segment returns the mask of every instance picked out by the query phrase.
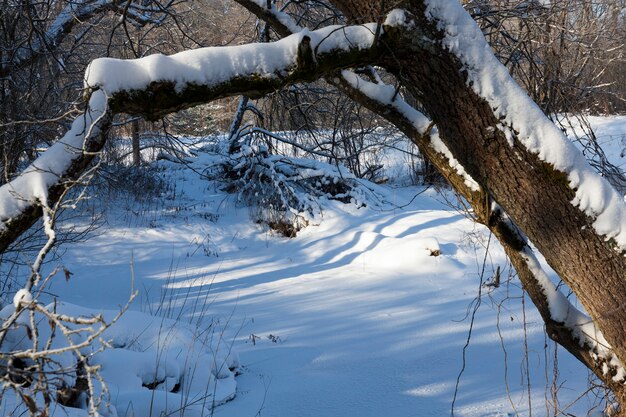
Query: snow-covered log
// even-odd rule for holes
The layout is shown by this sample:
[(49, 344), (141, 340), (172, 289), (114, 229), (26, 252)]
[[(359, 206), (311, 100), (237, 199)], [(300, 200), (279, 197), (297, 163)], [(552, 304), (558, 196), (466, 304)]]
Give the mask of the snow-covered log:
[(86, 71), (86, 88), (93, 90), (102, 89), (109, 98), (109, 105), (114, 113), (125, 113), (142, 116), (149, 120), (157, 119), (166, 114), (224, 97), (243, 94), (249, 97), (260, 97), (284, 86), (300, 82), (312, 81), (339, 69), (374, 62), (388, 49), (383, 45), (396, 42), (382, 30), (377, 31), (376, 23), (356, 26), (331, 26), (315, 31), (303, 31), (273, 43), (256, 43), (238, 46), (205, 48), (183, 52), (169, 56), (158, 54), (134, 60), (124, 60), (105, 58), (94, 60)]

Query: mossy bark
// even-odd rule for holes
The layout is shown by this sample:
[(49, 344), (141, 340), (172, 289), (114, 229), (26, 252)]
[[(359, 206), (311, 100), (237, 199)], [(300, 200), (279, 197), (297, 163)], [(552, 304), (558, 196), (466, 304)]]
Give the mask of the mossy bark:
[(157, 120), (168, 114), (226, 97), (242, 95), (252, 98), (258, 98), (292, 84), (303, 82), (310, 82), (344, 68), (378, 63), (386, 49), (381, 43), (396, 43), (395, 39), (384, 33), (378, 43), (369, 48), (355, 46), (349, 49), (338, 49), (314, 55), (308, 35), (302, 38), (295, 61), (285, 68), (281, 68), (273, 73), (252, 73), (235, 76), (225, 81), (212, 84), (203, 84), (189, 83), (181, 87), (172, 81), (162, 81), (152, 82), (144, 88), (114, 92), (109, 99), (109, 106), (113, 113), (124, 113), (141, 116), (148, 120)]

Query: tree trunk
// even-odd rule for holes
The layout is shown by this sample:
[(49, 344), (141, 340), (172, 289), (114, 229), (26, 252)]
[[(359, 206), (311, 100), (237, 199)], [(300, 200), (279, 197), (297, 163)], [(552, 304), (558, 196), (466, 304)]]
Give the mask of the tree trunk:
[(491, 206), (490, 196), (482, 188), (476, 189), (468, 185), (465, 177), (459, 174), (449, 159), (433, 146), (429, 132), (423, 132), (416, 128), (415, 123), (402, 111), (373, 99), (359, 90), (352, 88), (351, 84), (344, 81), (336, 85), (355, 101), (382, 116), (401, 130), (419, 149), (421, 154), (432, 163), (448, 182), (472, 207), (474, 219), (488, 228), (500, 242), (515, 269), (525, 290), (538, 310), (545, 324), (548, 336), (563, 347), (586, 366), (616, 394), (623, 393), (623, 383), (613, 380), (613, 375), (604, 373), (602, 367), (607, 361), (599, 360), (592, 352), (592, 347), (581, 342), (575, 330), (553, 319), (551, 315), (549, 298), (534, 272), (531, 270), (527, 257), (533, 253), (526, 239), (516, 226), (509, 221), (504, 213), (494, 210)]
[[(477, 95), (471, 87), (461, 61), (443, 45), (444, 29), (426, 18), (425, 0), (411, 0), (402, 5), (413, 14), (427, 41), (408, 39), (400, 45), (393, 45), (393, 56), (381, 65), (393, 73), (414, 97), (418, 98), (438, 128), (441, 138), (453, 155), (493, 201), (497, 202), (536, 246), (559, 276), (574, 292), (601, 331), (622, 364), (626, 363), (626, 259), (624, 250), (616, 250), (615, 242), (606, 239), (594, 230), (593, 220), (572, 204), (576, 193), (569, 185), (567, 175), (557, 170), (530, 151), (514, 136), (512, 147), (499, 127), (501, 121), (487, 101)], [(365, 20), (375, 21), (380, 19), (376, 0), (334, 0), (334, 4), (350, 18), (360, 22), (363, 18), (363, 11), (374, 10)], [(626, 399), (623, 376), (614, 380), (610, 376), (616, 369), (609, 369), (607, 381), (620, 400)], [(502, 243), (521, 275), (528, 273), (517, 255), (507, 242)], [(469, 200), (477, 212), (485, 211), (475, 201)], [(542, 292), (541, 288), (526, 287), (528, 291)], [(587, 357), (597, 352), (578, 352)], [(593, 369), (593, 361), (584, 362)], [(552, 337), (558, 340), (557, 332), (553, 331)], [(496, 234), (503, 242), (503, 236)]]
[[(412, 94), (419, 98), (438, 127), (442, 140), (473, 179), (477, 181), (519, 226), (544, 256), (550, 265), (575, 293), (600, 328), (622, 362), (626, 364), (626, 309), (624, 309), (626, 289), (626, 258), (622, 252), (616, 250), (614, 242), (608, 241), (594, 230), (592, 220), (572, 204), (576, 192), (570, 187), (565, 173), (556, 170), (527, 149), (516, 137), (512, 147), (499, 127), (500, 121), (486, 101), (475, 93), (469, 85), (458, 58), (439, 45), (437, 49), (424, 48), (417, 54), (391, 61), (388, 65)], [(411, 2), (410, 10), (418, 19), (419, 24), (432, 38), (441, 40), (442, 36), (435, 23), (426, 20), (423, 3)]]
[(140, 133), (139, 132), (139, 118), (134, 118), (131, 123), (131, 129), (132, 151), (132, 158), (133, 166), (138, 167), (141, 165)]

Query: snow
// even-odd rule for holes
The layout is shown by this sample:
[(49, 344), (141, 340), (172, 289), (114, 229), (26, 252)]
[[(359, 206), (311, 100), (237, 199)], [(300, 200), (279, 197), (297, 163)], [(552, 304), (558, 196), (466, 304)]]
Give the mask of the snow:
[(374, 40), (375, 23), (358, 26), (330, 26), (314, 31), (303, 30), (276, 42), (268, 43), (256, 43), (236, 46), (203, 48), (181, 52), (170, 56), (156, 54), (133, 60), (125, 60), (110, 58), (100, 58), (91, 62), (86, 71), (85, 78), (85, 86), (93, 88), (98, 87), (110, 95), (123, 90), (143, 89), (152, 82), (169, 81), (174, 83), (176, 91), (180, 91), (190, 84), (213, 86), (233, 79), (238, 76), (249, 76), (254, 74), (271, 79), (287, 75), (287, 72), (295, 67), (298, 46), (305, 35), (311, 39), (311, 47), (317, 55), (336, 50), (363, 49), (369, 48)]
[[(134, 409), (135, 417), (155, 415), (175, 412), (185, 405), (185, 415), (201, 416), (210, 414), (211, 406), (221, 404), (234, 398), (236, 387), (234, 375), (230, 370), (236, 363), (235, 357), (230, 355), (230, 345), (220, 340), (219, 335), (212, 332), (203, 335), (199, 330), (179, 322), (132, 311), (123, 316), (120, 323), (109, 330), (105, 335), (114, 347), (96, 355), (94, 363), (102, 366), (101, 374), (107, 384), (113, 402), (116, 406), (118, 415), (126, 415), (126, 410)], [(154, 390), (147, 389), (144, 385), (156, 383), (161, 382)], [(176, 392), (171, 392), (178, 383), (182, 387)]]
[(590, 349), (590, 353), (597, 359), (604, 361), (603, 366), (603, 373), (607, 374), (610, 370), (616, 372), (612, 378), (616, 382), (623, 382), (626, 377), (626, 369), (619, 359), (611, 352), (611, 346), (606, 340), (591, 318), (586, 314), (576, 308), (555, 285), (546, 274), (536, 256), (527, 249), (523, 256), (529, 268), (541, 286), (547, 298), (550, 310), (550, 315), (555, 321), (564, 323), (566, 327), (573, 330), (574, 335), (579, 341), (581, 346), (587, 345)]
[[(101, 367), (100, 373), (107, 387), (112, 406), (101, 405), (99, 411), (102, 416), (125, 416), (128, 410), (134, 410), (135, 417), (174, 413), (184, 407), (186, 415), (199, 417), (209, 415), (212, 408), (234, 398), (236, 390), (234, 374), (231, 370), (239, 366), (238, 358), (230, 343), (221, 339), (217, 329), (203, 329), (178, 321), (135, 311), (126, 311), (113, 326), (104, 331), (100, 338), (107, 342), (95, 342), (89, 349), (90, 364)], [(90, 318), (99, 313), (109, 323), (120, 311), (88, 309), (67, 303), (56, 303), (45, 307), (49, 311), (55, 311), (66, 316)], [(29, 349), (32, 342), (24, 336), (24, 327), (18, 327), (9, 331), (7, 337), (8, 349)], [(51, 372), (57, 372), (61, 369), (72, 369), (74, 355), (67, 349), (52, 356), (59, 367), (50, 364), (46, 367)], [(38, 314), (35, 321), (39, 323), (38, 331), (41, 348), (51, 337), (51, 330), (47, 320)], [(51, 339), (50, 349), (58, 349), (65, 346), (62, 336), (56, 336)], [(0, 311), (0, 317), (6, 320), (15, 310), (17, 303)], [(75, 375), (60, 375), (70, 387), (74, 385)], [(23, 304), (28, 297), (17, 298), (23, 295), (25, 290), (19, 290), (15, 298)], [(79, 343), (85, 332), (75, 333), (74, 343)], [(95, 380), (97, 396), (102, 392), (102, 386)], [(57, 416), (63, 415), (65, 408), (58, 406)], [(29, 325), (28, 318), (20, 319), (23, 326)], [(151, 385), (156, 385), (155, 389), (147, 389)]]
[[(606, 157), (610, 163), (619, 168), (622, 172), (626, 172), (626, 133), (623, 128), (626, 124), (626, 115), (600, 116), (596, 116), (586, 115), (586, 118), (593, 128), (593, 134), (598, 144), (604, 152)], [(574, 143), (579, 146), (587, 158), (593, 158), (593, 155), (586, 147), (591, 145), (589, 135), (588, 128), (582, 126), (581, 121), (571, 115), (559, 115), (559, 122), (565, 125), (567, 129), (567, 134)], [(600, 162), (596, 157), (596, 162)]]
[(373, 83), (363, 79), (353, 72), (344, 69), (341, 74), (348, 83), (354, 88), (360, 91), (367, 96), (381, 103), (392, 106), (410, 120), (419, 132), (426, 132), (432, 122), (423, 113), (419, 112), (402, 100), (394, 86), (387, 84), (378, 83)]
[(15, 309), (17, 309), (26, 305), (27, 305), (33, 301), (33, 299), (32, 295), (28, 290), (24, 289), (19, 289), (16, 293), (13, 299), (13, 304)]
[(459, 58), (468, 74), (468, 83), (477, 94), (485, 99), (494, 110), (496, 117), (503, 119), (501, 128), (505, 133), (511, 129), (517, 132), (516, 136), (528, 150), (538, 155), (540, 159), (551, 164), (556, 169), (567, 174), (570, 186), (575, 190), (575, 198), (571, 203), (593, 219), (593, 226), (597, 233), (615, 241), (617, 251), (626, 251), (626, 205), (623, 199), (610, 185), (589, 166), (584, 157), (566, 137), (561, 130), (552, 123), (509, 75), (507, 70), (495, 57), (477, 25), (456, 0), (426, 0), (426, 16), (437, 23), (439, 29), (444, 32), (443, 45)]
[[(140, 288), (140, 297), (89, 353), (93, 365), (99, 365), (113, 405), (100, 409), (102, 416), (175, 414), (183, 405), (187, 416), (233, 416), (263, 414), (279, 417), (414, 415), (449, 415), (457, 377), (462, 369), (455, 413), (464, 416), (530, 415), (545, 410), (545, 377), (553, 364), (539, 316), (514, 300), (523, 296), (517, 281), (505, 281), (500, 288), (482, 287), (502, 266), (502, 276), (509, 272), (503, 250), (494, 244), (487, 255), (488, 233), (448, 207), (446, 199), (432, 190), (369, 186), (371, 200), (361, 204), (344, 205), (323, 200), (324, 218), (289, 241), (249, 223), (248, 211), (199, 175), (211, 161), (205, 154), (192, 162), (191, 169), (160, 161), (161, 174), (177, 185), (176, 195), (158, 207), (125, 207), (115, 200), (107, 213), (107, 229), (86, 243), (68, 245), (64, 258), (73, 278), (53, 280), (42, 299), (59, 296), (64, 302), (46, 306), (67, 315), (113, 319), (128, 298), (129, 288)], [(173, 81), (178, 91), (193, 83), (213, 85), (239, 75), (259, 74), (275, 78), (294, 65), (297, 47), (305, 35), (318, 53), (372, 45), (376, 25), (336, 26), (313, 32), (305, 30), (276, 43), (200, 49), (168, 56), (155, 55), (135, 60), (98, 59), (90, 65), (84, 83), (98, 88), (91, 97), (89, 110), (74, 121), (69, 132), (20, 176), (0, 189), (0, 219), (7, 221), (35, 199), (45, 204), (47, 187), (58, 180), (81, 150), (86, 136), (106, 110), (106, 96), (118, 91), (142, 88), (155, 81)], [(577, 194), (573, 203), (595, 218), (594, 228), (626, 248), (626, 216), (621, 197), (587, 166), (578, 152), (520, 91), (494, 60), (480, 33), (455, 1), (430, 1), (428, 13), (446, 25), (446, 46), (457, 53), (467, 67), (474, 89), (505, 117), (500, 127), (511, 141), (514, 131), (527, 148), (566, 173)], [(625, 377), (623, 366), (610, 356), (604, 340), (587, 317), (557, 289), (541, 262), (528, 252), (526, 259), (550, 300), (552, 317), (578, 329), (580, 340), (589, 343), (618, 370), (616, 380)], [(345, 70), (342, 76), (362, 92), (403, 112), (422, 133), (431, 129), (431, 143), (465, 179), (469, 188), (479, 189), (445, 146), (428, 119), (401, 100), (393, 86), (368, 82)], [(561, 400), (568, 403), (586, 390), (587, 371), (570, 356), (558, 357)], [(483, 302), (475, 317), (466, 365), (460, 359), (470, 326), (466, 312), (476, 303), (480, 287)], [(5, 339), (13, 348), (28, 349), (24, 317)], [(33, 299), (31, 293), (21, 288), (0, 314), (4, 319)], [(314, 161), (303, 161), (302, 178), (329, 176), (333, 172)], [(394, 10), (387, 16), (387, 25), (407, 25), (405, 12)], [(585, 412), (594, 406), (592, 396), (584, 396), (570, 410)], [(16, 399), (7, 392), (0, 406), (5, 415), (14, 411)], [(53, 415), (85, 416), (85, 411), (54, 406)], [(51, 331), (44, 317), (38, 316), (40, 340), (46, 341)], [(56, 363), (70, 368), (74, 357), (68, 352), (60, 352)], [(527, 377), (534, 382), (530, 388), (516, 382)], [(57, 349), (62, 341), (56, 338), (50, 348)], [(524, 352), (531, 351), (531, 360), (524, 362)], [(488, 259), (484, 276), (482, 259)]]
[[(319, 226), (307, 227), (294, 239), (280, 238), (249, 222), (249, 211), (200, 175), (212, 162), (212, 156), (201, 154), (186, 166), (159, 161), (160, 176), (174, 184), (158, 202), (145, 205), (119, 200), (109, 201), (105, 228), (87, 242), (65, 246), (64, 264), (73, 274), (69, 281), (55, 277), (47, 290), (65, 302), (57, 307), (65, 313), (87, 315), (100, 313), (109, 320), (127, 300), (132, 287), (140, 289), (140, 295), (125, 315), (103, 335), (112, 347), (94, 356), (109, 386), (114, 406), (108, 414), (124, 415), (131, 409), (140, 415), (150, 406), (169, 412), (182, 402), (193, 403), (212, 383), (216, 404), (230, 400), (211, 411), (215, 416), (270, 415), (276, 417), (298, 417), (359, 415), (366, 417), (431, 415), (449, 415), (469, 323), (466, 313), (482, 283), (490, 282), (498, 265), (503, 279), (500, 288), (483, 287), (482, 304), (477, 314), (454, 415), (477, 417), (530, 413), (521, 364), (524, 357), (524, 339), (528, 342), (533, 415), (545, 413), (545, 373), (552, 375), (552, 346), (544, 357), (545, 334), (539, 314), (518, 303), (522, 294), (517, 281), (506, 281), (509, 271), (503, 250), (492, 241), (485, 276), (480, 277), (488, 233), (452, 209), (437, 192), (421, 188), (371, 187), (376, 193), (366, 208), (322, 200), (324, 212)], [(558, 354), (560, 399), (567, 404), (586, 390), (587, 370), (567, 354)], [(592, 396), (586, 397), (567, 410), (581, 416), (594, 405)], [(191, 406), (188, 415), (210, 415), (213, 400)], [(184, 375), (194, 375), (188, 389), (177, 393), (167, 392)], [(585, 317), (568, 315), (568, 321), (584, 324)], [(142, 386), (155, 380), (161, 384), (154, 391)], [(236, 365), (239, 377), (225, 369)], [(131, 258), (135, 279), (131, 282)], [(546, 283), (555, 278), (547, 272)]]
[(432, 131), (430, 136), (431, 144), (436, 151), (444, 155), (448, 160), (450, 167), (454, 169), (464, 180), (465, 185), (471, 190), (476, 192), (480, 191), (480, 187), (478, 183), (465, 171), (465, 169), (454, 157), (443, 141), (440, 139), (438, 129), (434, 128)]
[(601, 351), (601, 356), (608, 356), (610, 346), (601, 334), (595, 327), (591, 318), (574, 307), (561, 291), (557, 288), (544, 271), (535, 255), (527, 249), (523, 256), (529, 268), (541, 286), (547, 298), (551, 316), (553, 320), (564, 323), (569, 328), (575, 331), (577, 337), (581, 343), (585, 342)]
[[(108, 386), (112, 407), (99, 410), (105, 416), (171, 414), (185, 406), (185, 415), (233, 416), (263, 414), (279, 417), (414, 415), (449, 415), (469, 324), (467, 313), (481, 290), (483, 302), (475, 317), (465, 370), (460, 380), (455, 414), (464, 416), (535, 415), (545, 410), (545, 386), (555, 350), (547, 345), (540, 317), (515, 301), (523, 296), (517, 281), (505, 281), (500, 288), (483, 287), (501, 266), (503, 277), (509, 272), (503, 250), (493, 242), (486, 257), (488, 233), (448, 207), (445, 195), (419, 188), (369, 187), (372, 192), (366, 207), (323, 201), (323, 219), (288, 241), (250, 224), (247, 210), (196, 173), (204, 171), (212, 158), (202, 154), (188, 168), (160, 161), (161, 174), (177, 186), (174, 196), (148, 208), (112, 202), (107, 215), (107, 229), (84, 244), (69, 244), (63, 260), (74, 275), (69, 280), (53, 279), (42, 299), (57, 295), (65, 302), (53, 304), (60, 313), (90, 317), (98, 313), (111, 320), (128, 298), (129, 288), (140, 288), (140, 299), (101, 338), (106, 341), (89, 352)], [(132, 61), (101, 59), (91, 63), (85, 84), (101, 88), (93, 93), (88, 112), (75, 120), (69, 133), (20, 176), (0, 189), (0, 219), (10, 219), (26, 203), (39, 199), (45, 203), (47, 186), (59, 178), (82, 148), (86, 133), (105, 112), (107, 93), (143, 87), (154, 81), (172, 80), (180, 90), (190, 83), (218, 83), (237, 74), (261, 73), (271, 77), (294, 64), (298, 43), (306, 34), (319, 52), (372, 44), (375, 25), (346, 28), (338, 26), (314, 32), (304, 31), (276, 43), (190, 51), (170, 56), (156, 55)], [(541, 118), (496, 66), (497, 80), (487, 76), (481, 60), (491, 56), (486, 49), (465, 48), (473, 29), (449, 2), (432, 3), (428, 11), (440, 20), (446, 12), (447, 46), (459, 54), (467, 66), (476, 91), (507, 116), (500, 128), (510, 137), (513, 128), (523, 143), (557, 168), (565, 170), (577, 192), (576, 204), (596, 217), (594, 227), (623, 246), (626, 235), (623, 204), (615, 203), (616, 194), (580, 161), (581, 157)], [(594, 342), (597, 352), (618, 369), (616, 380), (625, 377), (622, 365), (609, 355), (604, 340), (587, 317), (558, 291), (545, 267), (529, 253), (526, 259), (550, 299), (552, 317), (578, 329), (580, 341)], [(368, 82), (345, 70), (344, 78), (367, 95), (402, 111), (422, 133), (431, 129), (431, 142), (474, 190), (478, 188), (441, 141), (428, 118), (403, 103), (392, 86)], [(586, 391), (587, 371), (570, 356), (558, 356), (560, 399), (567, 404)], [(28, 349), (24, 319), (5, 339), (15, 348)], [(0, 313), (4, 319), (33, 298), (22, 288)], [(303, 179), (331, 174), (326, 166), (306, 160), (307, 169), (299, 171)], [(583, 413), (594, 406), (592, 395), (584, 396), (570, 410)], [(388, 16), (387, 24), (405, 24), (405, 15), (395, 11)], [(84, 410), (56, 408), (52, 415), (85, 415)], [(3, 397), (0, 410), (12, 410), (16, 402), (10, 393)], [(46, 320), (39, 316), (41, 341), (51, 334)], [(57, 357), (59, 365), (70, 367), (73, 359), (67, 351)], [(517, 383), (528, 376), (532, 387)], [(480, 273), (487, 258), (486, 275)], [(523, 352), (532, 352), (527, 363)]]
[(84, 16), (106, 5), (106, 1), (99, 0), (97, 1), (71, 2), (61, 10), (45, 32), (35, 37), (28, 39), (28, 46), (21, 46), (17, 48), (16, 55), (16, 63), (18, 67), (26, 62), (44, 51), (46, 47), (50, 48), (55, 46), (62, 40), (62, 36), (67, 32), (67, 28), (78, 15)]
[(398, 27), (400, 26), (410, 28), (412, 27), (413, 23), (408, 22), (406, 12), (402, 9), (397, 8), (390, 11), (387, 15), (384, 24), (386, 26), (391, 26)]

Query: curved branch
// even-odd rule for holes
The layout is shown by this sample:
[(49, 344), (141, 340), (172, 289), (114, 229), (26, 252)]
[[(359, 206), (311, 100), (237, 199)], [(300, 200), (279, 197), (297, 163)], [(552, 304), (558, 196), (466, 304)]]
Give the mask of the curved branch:
[[(343, 68), (377, 62), (385, 50), (379, 42), (374, 42), (375, 24), (356, 26), (332, 26), (316, 31), (296, 34), (274, 43), (261, 43), (229, 47), (203, 48), (167, 56), (157, 54), (135, 60), (123, 60), (104, 58), (93, 60), (86, 72), (86, 84), (88, 88), (104, 90), (110, 97), (109, 105), (114, 113), (125, 113), (142, 116), (149, 120), (155, 120), (166, 114), (224, 97), (244, 94), (249, 97), (259, 97), (287, 85), (314, 80)], [(394, 42), (393, 36), (382, 35), (387, 42)]]

